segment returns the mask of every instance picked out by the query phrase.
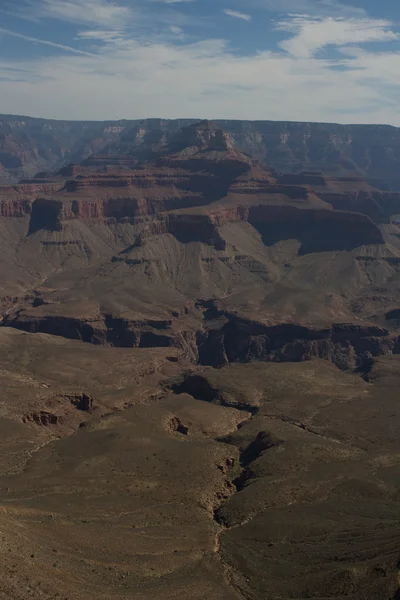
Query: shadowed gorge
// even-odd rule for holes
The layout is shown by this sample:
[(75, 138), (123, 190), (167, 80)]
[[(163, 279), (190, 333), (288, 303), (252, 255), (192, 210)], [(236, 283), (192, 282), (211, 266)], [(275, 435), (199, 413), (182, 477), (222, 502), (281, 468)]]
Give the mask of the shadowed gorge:
[(36, 199), (32, 204), (29, 227), (29, 234), (33, 234), (37, 231), (42, 230), (56, 231), (59, 228), (61, 228), (60, 219), (62, 212), (62, 203), (56, 201)]

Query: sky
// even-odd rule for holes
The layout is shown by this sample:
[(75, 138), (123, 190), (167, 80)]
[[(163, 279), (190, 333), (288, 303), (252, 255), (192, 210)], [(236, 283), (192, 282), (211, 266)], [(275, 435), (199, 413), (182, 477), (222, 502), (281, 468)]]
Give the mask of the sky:
[(400, 0), (233, 0), (17, 0), (0, 0), (0, 113), (62, 119), (93, 120), (138, 119), (148, 117), (311, 121), (390, 124), (400, 126)]

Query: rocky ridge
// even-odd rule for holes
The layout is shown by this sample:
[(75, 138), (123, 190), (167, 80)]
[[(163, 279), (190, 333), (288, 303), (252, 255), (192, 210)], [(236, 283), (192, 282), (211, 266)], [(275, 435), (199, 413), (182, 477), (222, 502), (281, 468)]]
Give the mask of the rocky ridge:
[[(217, 126), (226, 131), (241, 150), (278, 171), (295, 174), (304, 171), (317, 171), (335, 176), (358, 175), (366, 179), (374, 186), (383, 189), (400, 190), (398, 167), (400, 159), (400, 128), (368, 125), (360, 126), (314, 123), (258, 121), (223, 121), (215, 121)], [(151, 119), (136, 121), (96, 122), (79, 122), (57, 121), (5, 115), (0, 115), (0, 171), (3, 182), (11, 181), (15, 183), (24, 177), (31, 177), (39, 171), (53, 171), (72, 162), (79, 163), (90, 158), (92, 165), (103, 166), (112, 164), (116, 155), (122, 156), (125, 167), (129, 168), (157, 153), (163, 153), (170, 142), (182, 128), (195, 123), (195, 120), (175, 120)]]

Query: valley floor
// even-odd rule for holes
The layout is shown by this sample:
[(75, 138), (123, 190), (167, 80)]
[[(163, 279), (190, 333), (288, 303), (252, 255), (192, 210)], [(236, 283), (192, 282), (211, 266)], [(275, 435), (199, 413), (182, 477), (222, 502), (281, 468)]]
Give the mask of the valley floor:
[(29, 334), (4, 327), (0, 329), (0, 424), (2, 440), (0, 487), (0, 598), (9, 600), (174, 599), (257, 600), (261, 598), (350, 598), (354, 600), (385, 600), (397, 598), (400, 551), (399, 505), (400, 491), (399, 402), (400, 358), (395, 356), (376, 358), (367, 376), (343, 373), (329, 362), (231, 364), (221, 369), (174, 363), (173, 349), (125, 349), (101, 347), (42, 334)]

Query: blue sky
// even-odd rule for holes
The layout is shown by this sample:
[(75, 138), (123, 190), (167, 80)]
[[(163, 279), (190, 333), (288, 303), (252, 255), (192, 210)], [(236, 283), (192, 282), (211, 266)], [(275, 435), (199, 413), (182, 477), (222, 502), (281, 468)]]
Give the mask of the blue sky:
[(108, 119), (158, 117), (173, 118), (179, 117), (330, 121), (346, 123), (387, 123), (400, 126), (400, 0), (355, 0), (351, 2), (332, 0), (67, 0), (0, 0), (0, 112), (63, 119)]

